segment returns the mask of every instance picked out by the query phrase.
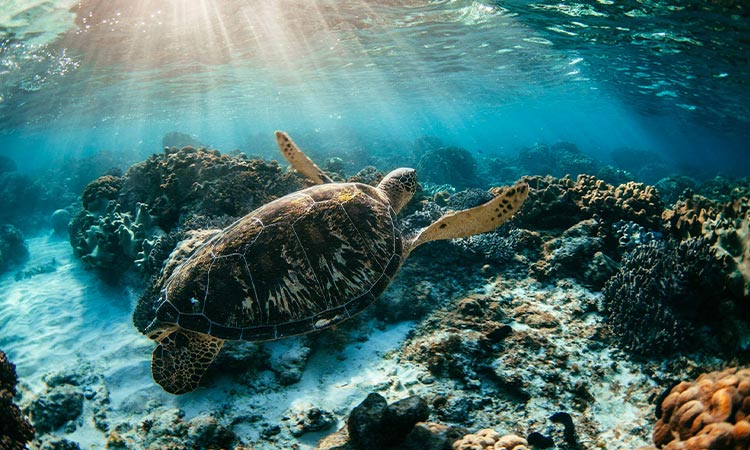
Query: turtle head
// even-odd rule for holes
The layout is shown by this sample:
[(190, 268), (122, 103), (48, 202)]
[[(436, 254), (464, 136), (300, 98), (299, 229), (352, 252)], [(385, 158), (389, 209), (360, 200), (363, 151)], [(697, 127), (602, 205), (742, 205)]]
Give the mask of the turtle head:
[(384, 192), (388, 196), (392, 208), (397, 213), (410, 201), (417, 188), (416, 170), (409, 168), (399, 168), (392, 171), (384, 177), (382, 181), (378, 184), (378, 188)]

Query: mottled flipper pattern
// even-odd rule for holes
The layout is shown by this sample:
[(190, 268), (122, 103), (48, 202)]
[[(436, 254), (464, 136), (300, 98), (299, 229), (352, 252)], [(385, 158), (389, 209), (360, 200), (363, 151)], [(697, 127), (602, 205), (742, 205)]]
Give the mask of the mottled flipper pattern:
[(279, 147), (284, 157), (290, 164), (292, 168), (312, 181), (316, 184), (332, 183), (334, 181), (327, 175), (308, 157), (304, 154), (285, 132), (280, 131), (276, 131), (275, 136)]
[(513, 186), (504, 188), (491, 200), (477, 207), (455, 212), (447, 213), (435, 222), (421, 231), (409, 244), (407, 252), (428, 241), (465, 237), (493, 230), (512, 217), (520, 208), (527, 197), (529, 189), (527, 183), (519, 182)]
[(198, 333), (183, 329), (177, 329), (162, 339), (152, 354), (152, 362), (151, 367), (154, 380), (168, 392), (174, 394), (181, 394), (193, 391), (198, 385), (202, 377), (220, 350), (224, 341), (205, 334)]

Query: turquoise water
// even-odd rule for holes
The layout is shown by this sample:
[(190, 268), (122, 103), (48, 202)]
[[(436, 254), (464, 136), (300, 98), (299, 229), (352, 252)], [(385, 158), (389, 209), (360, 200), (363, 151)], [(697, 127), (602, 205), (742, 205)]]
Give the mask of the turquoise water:
[(611, 150), (623, 146), (660, 153), (680, 171), (746, 175), (750, 103), (748, 49), (749, 33), (748, 10), (743, 2), (719, 1), (708, 2), (600, 1), (549, 3), (452, 1), (307, 2), (299, 1), (262, 2), (173, 0), (155, 5), (147, 1), (4, 1), (0, 21), (0, 149), (23, 167), (49, 164), (59, 157), (87, 155), (106, 149), (136, 160), (160, 150), (162, 135), (173, 130), (187, 133), (216, 148), (274, 156), (273, 129), (284, 129), (330, 151), (363, 147), (365, 151), (398, 153), (420, 136), (433, 136), (481, 155), (511, 153), (539, 142), (571, 141), (588, 154), (605, 159)]
[[(335, 1), (331, 0), (0, 0), (0, 347), (16, 365), (19, 380), (17, 403), (31, 416), (39, 399), (56, 399), (61, 391), (82, 398), (83, 410), (45, 429), (43, 413), (34, 418), (39, 443), (63, 437), (91, 450), (125, 439), (130, 449), (161, 448), (206, 438), (208, 417), (235, 434), (232, 442), (259, 449), (316, 448), (318, 440), (344, 425), (351, 411), (370, 393), (382, 393), (390, 402), (417, 394), (432, 403), (431, 420), (453, 426), (554, 437), (558, 448), (568, 448), (562, 429), (549, 424), (551, 415), (569, 411), (578, 428), (580, 448), (634, 449), (651, 442), (660, 392), (698, 373), (748, 362), (748, 185), (750, 161), (750, 6), (736, 0), (598, 0), (547, 2), (438, 0)], [(268, 200), (301, 187), (301, 177), (251, 157), (281, 160), (273, 130), (284, 130), (331, 176), (350, 176), (371, 163), (384, 173), (400, 165), (416, 165), (423, 189), (400, 215), (405, 232), (420, 230), (445, 212), (485, 202), (488, 193), (461, 189), (504, 185), (526, 175), (531, 188), (526, 211), (495, 233), (424, 246), (415, 251), (380, 299), (361, 316), (336, 329), (268, 343), (228, 343), (198, 390), (181, 396), (170, 395), (154, 382), (149, 364), (155, 345), (133, 325), (133, 310), (167, 255), (190, 229), (222, 227)], [(627, 338), (649, 342), (648, 325), (658, 333), (682, 325), (673, 345), (705, 340), (705, 347), (647, 358), (631, 355)], [(219, 164), (216, 152), (162, 149), (172, 131), (231, 156)], [(326, 428), (309, 427), (299, 436), (294, 422), (317, 408), (333, 418)], [(635, 256), (659, 252), (644, 282)], [(609, 305), (631, 305), (629, 294), (641, 302), (621, 317)], [(651, 318), (653, 305), (668, 316), (663, 328)], [(619, 274), (639, 277), (619, 294)], [(575, 183), (562, 179), (563, 170), (587, 173)], [(680, 256), (687, 241), (706, 252)], [(358, 180), (372, 182), (373, 172), (362, 172)], [(707, 222), (693, 229), (696, 214)], [(727, 355), (714, 351), (725, 341)]]

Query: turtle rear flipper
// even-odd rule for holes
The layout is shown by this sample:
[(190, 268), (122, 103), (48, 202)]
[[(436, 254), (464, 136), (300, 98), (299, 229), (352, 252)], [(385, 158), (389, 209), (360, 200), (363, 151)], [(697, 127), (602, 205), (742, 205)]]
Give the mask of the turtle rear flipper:
[(153, 352), (152, 357), (151, 369), (154, 380), (168, 392), (174, 394), (183, 394), (196, 389), (202, 377), (220, 350), (224, 341), (208, 335), (178, 328), (160, 340), (159, 344)]
[(528, 184), (518, 181), (514, 186), (504, 188), (491, 200), (476, 207), (460, 211), (447, 213), (435, 222), (422, 230), (407, 245), (407, 254), (417, 246), (430, 241), (465, 237), (493, 230), (509, 219), (518, 211), (528, 195)]
[(312, 181), (316, 184), (332, 183), (334, 181), (320, 169), (310, 158), (306, 156), (292, 140), (287, 133), (280, 131), (276, 131), (275, 136), (279, 147), (284, 157), (290, 164), (292, 168)]

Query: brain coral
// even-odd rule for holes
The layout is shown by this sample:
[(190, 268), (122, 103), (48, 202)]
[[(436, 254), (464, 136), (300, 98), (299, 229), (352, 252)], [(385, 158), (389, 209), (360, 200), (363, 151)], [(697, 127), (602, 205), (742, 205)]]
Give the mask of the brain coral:
[(654, 428), (653, 440), (657, 447), (667, 450), (747, 450), (750, 446), (750, 370), (746, 369), (730, 368), (723, 371), (702, 374), (693, 382), (684, 381), (675, 386), (661, 403), (661, 414)]
[(471, 434), (467, 434), (460, 439), (454, 442), (452, 446), (454, 450), (527, 450), (528, 442), (523, 438), (519, 436), (511, 434), (502, 436), (492, 429), (483, 429)]

